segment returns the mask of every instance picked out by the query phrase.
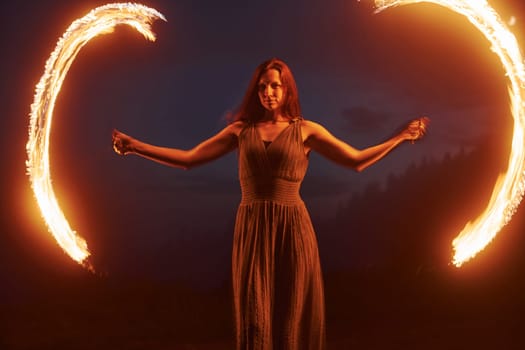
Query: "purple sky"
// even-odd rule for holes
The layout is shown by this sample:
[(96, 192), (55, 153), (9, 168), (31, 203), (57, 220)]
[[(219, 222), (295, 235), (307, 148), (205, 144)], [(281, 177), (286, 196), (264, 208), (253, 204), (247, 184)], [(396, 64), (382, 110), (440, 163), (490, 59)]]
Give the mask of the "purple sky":
[[(99, 200), (129, 209), (130, 223), (121, 223), (124, 228), (145, 221), (150, 229), (147, 235), (158, 237), (152, 248), (177, 240), (162, 232), (167, 227), (158, 220), (174, 215), (184, 231), (197, 226), (202, 233), (210, 229), (210, 222), (221, 228), (231, 224), (239, 197), (235, 154), (230, 155), (209, 165), (187, 172), (170, 169), (135, 157), (119, 158), (111, 152), (110, 135), (112, 128), (118, 128), (146, 141), (167, 146), (189, 148), (221, 129), (225, 124), (223, 116), (239, 102), (256, 65), (274, 55), (289, 63), (298, 83), (304, 117), (321, 123), (339, 137), (357, 147), (364, 147), (383, 140), (412, 118), (427, 114), (432, 121), (428, 138), (415, 145), (403, 145), (384, 161), (360, 175), (334, 165), (314, 154), (302, 193), (314, 216), (330, 216), (339, 201), (371, 182), (383, 181), (390, 173), (402, 173), (406, 167), (423, 159), (440, 159), (446, 154), (470, 149), (484, 140), (499, 145), (493, 150), (505, 157), (508, 152), (511, 130), (506, 83), (500, 63), (485, 40), (464, 18), (433, 5), (409, 6), (374, 15), (371, 2), (302, 0), (253, 2), (239, 1), (181, 1), (149, 1), (145, 3), (163, 13), (169, 22), (154, 23), (158, 41), (151, 44), (130, 28), (118, 28), (115, 33), (98, 38), (85, 47), (74, 62), (57, 101), (51, 149), (55, 188), (63, 206), (76, 227), (105, 231), (110, 225), (93, 219), (93, 209)], [(24, 166), (29, 107), (45, 63), (57, 40), (72, 21), (105, 1), (20, 1), (2, 4), (2, 94), (1, 142), (5, 153), (3, 183), (11, 197), (16, 199), (19, 219), (27, 222), (27, 206), (33, 205)], [(495, 3), (504, 18), (517, 17), (515, 31), (520, 39), (525, 38), (525, 5), (519, 0)], [(46, 230), (35, 209), (30, 209), (29, 231)], [(201, 222), (184, 222), (184, 217), (194, 216), (203, 212), (208, 219)], [(124, 262), (133, 259), (121, 252)], [(196, 246), (201, 237), (193, 237)]]

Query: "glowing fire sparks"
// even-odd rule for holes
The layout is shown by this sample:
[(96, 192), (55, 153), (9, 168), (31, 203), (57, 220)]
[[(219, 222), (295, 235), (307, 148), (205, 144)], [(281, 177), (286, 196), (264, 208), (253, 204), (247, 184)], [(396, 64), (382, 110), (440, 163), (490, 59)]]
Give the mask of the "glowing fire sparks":
[(152, 22), (158, 19), (166, 20), (163, 15), (155, 10), (139, 4), (123, 3), (117, 3), (99, 7), (93, 10), (85, 16), (73, 22), (60, 39), (46, 64), (44, 73), (36, 87), (36, 91), (30, 114), (29, 139), (26, 147), (28, 156), (27, 165), (27, 170), (36, 199), (48, 228), (58, 243), (72, 259), (87, 266), (86, 259), (90, 254), (85, 240), (77, 235), (71, 228), (59, 206), (53, 190), (50, 174), (49, 148), (51, 127), (54, 105), (64, 79), (73, 61), (80, 50), (87, 42), (98, 35), (111, 33), (118, 24), (126, 24), (137, 30), (147, 39), (151, 41), (156, 39), (151, 27)]
[(458, 267), (482, 250), (510, 220), (517, 208), (523, 196), (525, 189), (524, 149), (525, 111), (525, 71), (517, 40), (497, 14), (488, 4), (486, 0), (374, 0), (379, 12), (391, 7), (422, 2), (431, 3), (443, 6), (466, 17), (491, 43), (493, 51), (499, 56), (509, 81), (509, 90), (511, 109), (514, 120), (514, 128), (511, 151), (507, 170), (497, 181), (487, 208), (475, 221), (469, 222), (454, 240), (453, 245), (455, 252), (452, 262)]

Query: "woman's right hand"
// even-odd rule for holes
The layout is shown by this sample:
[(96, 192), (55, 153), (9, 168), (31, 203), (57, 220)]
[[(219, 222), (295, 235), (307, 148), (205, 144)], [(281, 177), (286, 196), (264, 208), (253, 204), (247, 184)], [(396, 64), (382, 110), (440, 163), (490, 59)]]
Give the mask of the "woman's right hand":
[(114, 128), (112, 135), (112, 142), (113, 148), (116, 153), (120, 155), (126, 155), (132, 152), (133, 152), (132, 144), (134, 139), (131, 137), (115, 129)]

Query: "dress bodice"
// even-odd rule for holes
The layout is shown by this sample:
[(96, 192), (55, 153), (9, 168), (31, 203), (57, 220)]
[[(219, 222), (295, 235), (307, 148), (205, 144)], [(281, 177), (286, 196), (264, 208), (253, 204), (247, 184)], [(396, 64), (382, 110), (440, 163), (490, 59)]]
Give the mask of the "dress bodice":
[(304, 152), (304, 148), (301, 131), (301, 123), (300, 119), (294, 119), (278, 135), (270, 144), (266, 145), (260, 135), (255, 124), (247, 124), (239, 136), (239, 177), (242, 193), (242, 202), (261, 200), (288, 202), (300, 201), (299, 190), (308, 166), (308, 159)]

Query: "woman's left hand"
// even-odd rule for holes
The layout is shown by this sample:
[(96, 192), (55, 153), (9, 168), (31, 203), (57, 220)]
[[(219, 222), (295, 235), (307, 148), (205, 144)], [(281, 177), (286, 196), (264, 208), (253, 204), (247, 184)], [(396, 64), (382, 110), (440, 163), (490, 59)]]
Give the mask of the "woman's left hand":
[(430, 119), (427, 117), (422, 117), (413, 120), (409, 122), (405, 129), (403, 130), (402, 134), (405, 139), (411, 141), (412, 144), (417, 140), (421, 139), (425, 135), (427, 128), (428, 124), (430, 123)]

